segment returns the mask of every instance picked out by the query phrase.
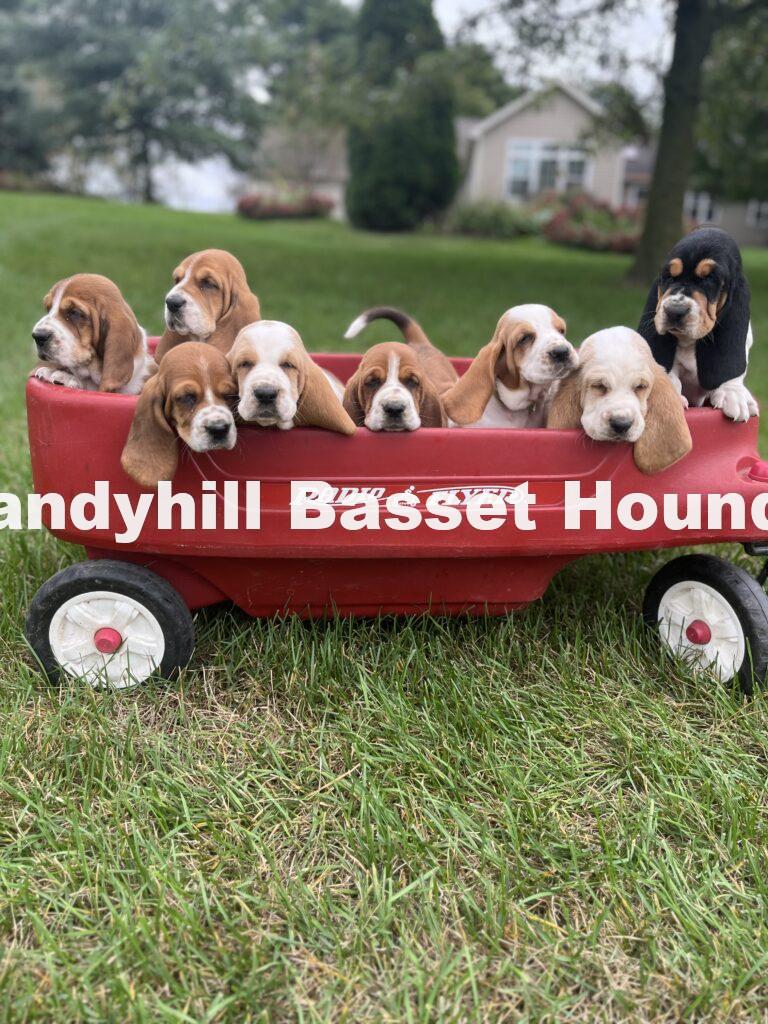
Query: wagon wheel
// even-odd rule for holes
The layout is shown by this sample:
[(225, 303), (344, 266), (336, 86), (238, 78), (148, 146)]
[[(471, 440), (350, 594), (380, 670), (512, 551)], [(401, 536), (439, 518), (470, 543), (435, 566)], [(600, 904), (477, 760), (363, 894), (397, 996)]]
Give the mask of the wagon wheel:
[(67, 677), (82, 679), (95, 688), (123, 690), (137, 686), (154, 674), (169, 678), (190, 660), (193, 647), (194, 629), (190, 612), (180, 596), (167, 581), (143, 567), (120, 561), (98, 560), (68, 567), (51, 577), (37, 592), (30, 605), (25, 627), (27, 640), (49, 678), (56, 683)]
[(695, 669), (726, 683), (735, 680), (744, 692), (751, 693), (755, 682), (762, 683), (768, 671), (768, 598), (758, 583), (745, 571), (729, 562), (715, 556), (695, 554), (679, 557), (666, 564), (653, 578), (647, 588), (643, 608), (644, 622), (658, 630), (663, 646), (674, 655), (681, 658)]

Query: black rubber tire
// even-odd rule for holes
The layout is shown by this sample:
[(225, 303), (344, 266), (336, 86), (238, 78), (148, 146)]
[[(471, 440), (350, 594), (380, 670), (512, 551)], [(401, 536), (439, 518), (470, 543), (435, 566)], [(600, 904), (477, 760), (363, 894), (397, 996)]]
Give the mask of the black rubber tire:
[(53, 683), (60, 683), (66, 676), (51, 649), (49, 638), (50, 623), (55, 613), (64, 602), (80, 594), (96, 590), (123, 594), (143, 604), (156, 618), (163, 632), (165, 647), (162, 662), (153, 674), (168, 679), (190, 661), (194, 644), (194, 626), (190, 612), (180, 595), (166, 580), (142, 566), (115, 560), (96, 560), (77, 564), (61, 570), (42, 585), (31, 602), (25, 624), (25, 635), (30, 646), (48, 677)]
[(713, 555), (693, 554), (675, 558), (660, 569), (650, 582), (646, 590), (643, 607), (643, 617), (646, 624), (654, 630), (658, 629), (658, 614), (662, 597), (672, 585), (687, 581), (705, 583), (714, 589), (731, 605), (741, 625), (746, 643), (746, 654), (735, 678), (743, 693), (752, 694), (755, 685), (764, 685), (768, 671), (768, 597), (758, 582), (740, 567)]

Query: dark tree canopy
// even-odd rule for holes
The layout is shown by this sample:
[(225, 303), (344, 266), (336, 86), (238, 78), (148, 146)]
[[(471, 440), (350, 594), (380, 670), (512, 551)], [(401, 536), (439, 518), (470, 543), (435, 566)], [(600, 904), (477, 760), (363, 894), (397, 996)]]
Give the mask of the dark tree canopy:
[(357, 115), (349, 133), (348, 145), (350, 178), (347, 191), (347, 210), (354, 225), (375, 230), (410, 230), (445, 209), (453, 197), (458, 183), (458, 165), (456, 153), (454, 85), (442, 59), (446, 47), (432, 10), (431, 0), (364, 0), (357, 27), (359, 102)]

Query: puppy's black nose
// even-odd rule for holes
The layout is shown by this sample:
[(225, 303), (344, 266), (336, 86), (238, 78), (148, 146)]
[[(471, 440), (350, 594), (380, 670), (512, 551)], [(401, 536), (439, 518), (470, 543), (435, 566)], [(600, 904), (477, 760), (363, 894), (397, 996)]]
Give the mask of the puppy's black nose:
[(186, 303), (186, 299), (182, 296), (178, 294), (171, 294), (166, 297), (166, 306), (171, 313), (178, 313)]
[(556, 364), (563, 365), (569, 360), (570, 350), (567, 346), (559, 346), (549, 350), (548, 354), (549, 358)]
[(206, 425), (205, 429), (210, 438), (214, 441), (222, 441), (226, 439), (229, 433), (230, 427), (229, 423), (224, 420), (220, 421), (216, 421)]
[(382, 406), (386, 414), (394, 418), (401, 416), (405, 410), (405, 402), (393, 400), (388, 402), (382, 403)]
[(32, 331), (32, 336), (35, 343), (39, 350), (42, 348), (51, 340), (52, 332), (48, 329), (40, 328)]
[(266, 385), (262, 385), (253, 389), (253, 395), (259, 403), (266, 405), (270, 405), (275, 403), (278, 393), (278, 388), (273, 386)]
[(688, 313), (688, 303), (683, 296), (673, 296), (664, 303), (664, 311), (668, 319), (674, 322), (680, 321)]
[(609, 418), (609, 424), (613, 432), (617, 435), (622, 436), (626, 434), (632, 425), (633, 421), (630, 417), (620, 417), (618, 416)]

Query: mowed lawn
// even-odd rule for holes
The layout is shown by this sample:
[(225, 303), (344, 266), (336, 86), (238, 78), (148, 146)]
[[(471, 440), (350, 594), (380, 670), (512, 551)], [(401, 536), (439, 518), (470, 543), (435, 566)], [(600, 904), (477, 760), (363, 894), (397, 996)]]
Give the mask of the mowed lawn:
[[(540, 603), (506, 620), (254, 621), (224, 608), (199, 613), (194, 661), (180, 679), (119, 696), (45, 685), (27, 653), (20, 633), (26, 606), (41, 582), (80, 554), (43, 535), (0, 535), (0, 1020), (190, 1022), (759, 1021), (768, 1005), (768, 815), (768, 715), (764, 696), (748, 700), (668, 662), (637, 623), (643, 587), (669, 553), (589, 559), (564, 570)], [(499, 313), (518, 301), (548, 301), (566, 318), (574, 342), (602, 325), (636, 323), (646, 292), (624, 285), (625, 259), (552, 248), (535, 241), (501, 244), (426, 237), (369, 237), (332, 224), (268, 224), (71, 199), (0, 194), (1, 409), (0, 489), (25, 493), (30, 485), (23, 402), (24, 378), (32, 362), (29, 333), (49, 284), (80, 269), (114, 277), (148, 329), (158, 331), (171, 269), (187, 252), (208, 246), (228, 247), (243, 260), (267, 316), (293, 322), (311, 349), (342, 349), (342, 332), (362, 307), (385, 302), (409, 308), (447, 352), (471, 354), (489, 338)], [(749, 252), (757, 340), (749, 382), (765, 404), (768, 395), (768, 253)], [(392, 333), (380, 324), (355, 341), (361, 348)], [(735, 546), (726, 554), (755, 568)]]

